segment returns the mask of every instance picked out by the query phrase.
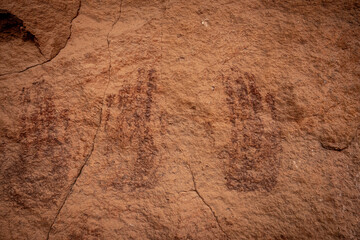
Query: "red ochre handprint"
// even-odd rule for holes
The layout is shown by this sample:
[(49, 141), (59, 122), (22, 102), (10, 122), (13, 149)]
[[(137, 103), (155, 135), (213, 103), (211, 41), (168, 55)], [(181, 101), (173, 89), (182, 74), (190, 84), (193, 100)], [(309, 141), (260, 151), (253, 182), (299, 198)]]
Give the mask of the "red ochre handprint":
[(108, 140), (113, 143), (109, 152), (118, 150), (122, 164), (116, 171), (117, 179), (113, 180), (112, 186), (116, 188), (122, 189), (126, 187), (130, 189), (147, 188), (153, 186), (156, 181), (156, 174), (158, 158), (157, 156), (158, 150), (154, 142), (153, 133), (157, 131), (157, 126), (155, 122), (158, 120), (157, 116), (153, 116), (153, 105), (154, 107), (153, 97), (156, 87), (156, 80), (157, 76), (155, 70), (149, 70), (139, 69), (137, 79), (134, 83), (128, 84), (122, 87), (117, 94), (108, 95), (106, 99), (105, 128)]
[[(276, 120), (275, 102), (274, 97), (268, 93), (264, 100), (256, 84), (256, 78), (251, 74), (247, 73), (243, 73), (235, 69), (231, 69), (231, 73), (227, 76), (223, 76), (223, 82), (227, 98), (226, 99), (230, 113), (231, 135), (230, 143), (223, 152), (222, 156), (226, 158), (225, 165), (225, 178), (228, 189), (246, 192), (250, 191), (263, 190), (270, 191), (276, 185), (278, 172), (279, 161), (275, 154), (279, 151), (279, 131), (274, 123), (267, 122), (266, 128), (262, 118), (266, 113), (270, 114), (272, 119)], [(263, 102), (266, 102), (269, 111), (265, 111)]]

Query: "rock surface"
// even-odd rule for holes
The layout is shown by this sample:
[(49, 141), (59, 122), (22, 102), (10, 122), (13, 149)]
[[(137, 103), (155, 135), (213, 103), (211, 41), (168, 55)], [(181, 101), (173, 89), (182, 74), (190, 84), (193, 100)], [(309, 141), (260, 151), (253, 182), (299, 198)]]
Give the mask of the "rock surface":
[(0, 42), (0, 209), (0, 239), (360, 239), (360, 70), (360, 1), (315, 0), (175, 1), (56, 0), (48, 1), (3, 0), (0, 4), (1, 25)]

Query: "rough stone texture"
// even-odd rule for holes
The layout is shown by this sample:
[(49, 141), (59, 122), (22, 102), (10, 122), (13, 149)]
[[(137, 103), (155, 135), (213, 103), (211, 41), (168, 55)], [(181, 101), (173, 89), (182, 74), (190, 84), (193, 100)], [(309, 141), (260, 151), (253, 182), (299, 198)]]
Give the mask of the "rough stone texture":
[(78, 15), (81, 4), (80, 0), (51, 1), (37, 0), (23, 0), (9, 1), (5, 0), (0, 2), (0, 26), (1, 30), (0, 43), (0, 56), (2, 60), (0, 67), (0, 75), (17, 72), (24, 71), (32, 67), (45, 63), (55, 57), (66, 45), (71, 33), (71, 24), (73, 19)]
[(1, 23), (0, 44), (0, 206), (0, 239), (360, 239), (360, 233), (360, 75), (360, 1), (303, 0), (187, 1), (160, 0), (156, 1), (127, 0), (87, 1), (17, 1), (3, 0), (0, 4)]

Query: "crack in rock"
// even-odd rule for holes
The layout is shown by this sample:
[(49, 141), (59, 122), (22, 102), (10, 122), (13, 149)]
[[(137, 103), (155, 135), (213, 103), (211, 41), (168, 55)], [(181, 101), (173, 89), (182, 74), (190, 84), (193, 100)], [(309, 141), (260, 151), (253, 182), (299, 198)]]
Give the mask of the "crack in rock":
[(225, 232), (220, 223), (217, 216), (212, 208), (205, 200), (201, 195), (198, 190), (197, 187), (195, 178), (192, 170), (189, 164), (186, 164), (189, 169), (190, 172), (192, 177), (194, 187), (195, 188), (190, 191), (194, 191), (199, 197), (202, 201), (209, 209), (214, 217), (217, 224), (220, 229), (226, 237), (226, 239), (229, 239), (229, 237), (227, 233)]
[[(0, 74), (0, 76), (4, 76), (13, 74), (17, 74), (22, 73), (28, 70), (38, 66), (41, 66), (51, 61), (60, 54), (60, 53), (67, 45), (69, 40), (70, 40), (72, 33), (72, 26), (73, 22), (79, 15), (79, 14), (81, 7), (82, 2), (81, 0), (79, 1), (79, 5), (77, 11), (77, 12), (70, 22), (70, 33), (68, 37), (65, 42), (64, 46), (51, 58), (51, 57), (43, 62), (32, 65), (27, 67), (22, 70), (14, 72), (4, 73), (5, 74)], [(44, 56), (39, 46), (37, 46), (42, 56)]]
[[(96, 141), (102, 122), (102, 117), (103, 109), (105, 102), (105, 98), (108, 87), (111, 80), (111, 69), (112, 67), (111, 62), (110, 43), (109, 36), (112, 31), (114, 26), (119, 20), (121, 15), (122, 9), (122, 0), (120, 2), (120, 8), (119, 15), (112, 25), (110, 30), (107, 35), (107, 45), (109, 56), (108, 82), (104, 91), (102, 99), (102, 103), (99, 113), (100, 111), (99, 121), (98, 126), (94, 135), (90, 152), (85, 159), (85, 160), (73, 182), (70, 187), (68, 192), (65, 197), (64, 200), (58, 210), (50, 226), (49, 230), (47, 234), (47, 240), (49, 239), (51, 231), (59, 215), (67, 200), (71, 194), (73, 190), (73, 188), (77, 182), (77, 181), (81, 175), (84, 168), (87, 165), (90, 158), (94, 150)], [(81, 5), (81, 0), (80, 2), (80, 7)]]

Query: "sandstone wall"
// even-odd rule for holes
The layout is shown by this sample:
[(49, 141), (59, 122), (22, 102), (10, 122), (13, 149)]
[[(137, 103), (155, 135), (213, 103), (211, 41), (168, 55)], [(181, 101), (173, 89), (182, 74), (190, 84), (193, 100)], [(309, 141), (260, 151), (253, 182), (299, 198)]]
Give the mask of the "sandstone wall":
[(360, 233), (360, 123), (360, 2), (356, 0), (298, 0), (294, 1), (258, 0), (179, 1), (171, 0), (108, 0), (104, 1), (88, 0), (48, 1), (2, 0), (0, 4), (0, 172), (0, 239), (360, 239)]

